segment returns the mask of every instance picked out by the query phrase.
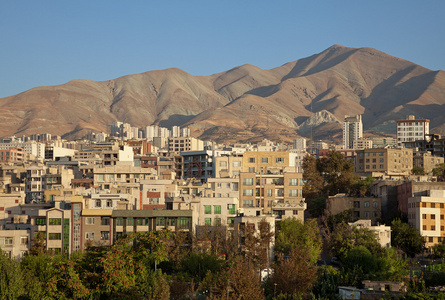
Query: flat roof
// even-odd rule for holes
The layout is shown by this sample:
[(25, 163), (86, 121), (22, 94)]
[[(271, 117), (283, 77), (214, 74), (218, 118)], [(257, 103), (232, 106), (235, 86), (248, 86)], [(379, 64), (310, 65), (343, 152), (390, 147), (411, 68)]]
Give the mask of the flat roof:
[(189, 210), (113, 210), (112, 213), (112, 217), (192, 217), (193, 213), (193, 211)]

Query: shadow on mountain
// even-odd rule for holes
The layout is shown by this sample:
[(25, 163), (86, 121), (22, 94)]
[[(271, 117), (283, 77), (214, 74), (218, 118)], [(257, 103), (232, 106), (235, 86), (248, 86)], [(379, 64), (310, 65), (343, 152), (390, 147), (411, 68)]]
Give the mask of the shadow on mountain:
[(195, 115), (187, 115), (173, 114), (175, 115), (171, 115), (168, 119), (159, 121), (158, 125), (162, 127), (170, 128), (173, 126), (181, 126), (187, 122), (197, 116)]
[[(375, 87), (367, 98), (361, 99), (361, 104), (365, 109), (363, 116), (364, 127), (368, 127), (377, 123), (397, 118), (404, 118), (406, 113), (413, 114), (413, 113), (419, 117), (423, 117), (415, 110), (411, 111), (408, 107), (408, 103), (417, 100), (427, 89), (434, 81), (437, 72), (430, 72), (413, 77), (405, 81), (400, 83), (402, 79), (418, 67), (414, 65), (397, 72), (386, 80)], [(403, 110), (398, 111), (398, 115), (395, 116), (393, 110), (399, 106), (406, 106)], [(387, 114), (379, 115), (375, 112), (381, 112), (386, 110)], [(427, 113), (425, 109), (425, 114), (430, 114), (431, 114), (431, 110)]]

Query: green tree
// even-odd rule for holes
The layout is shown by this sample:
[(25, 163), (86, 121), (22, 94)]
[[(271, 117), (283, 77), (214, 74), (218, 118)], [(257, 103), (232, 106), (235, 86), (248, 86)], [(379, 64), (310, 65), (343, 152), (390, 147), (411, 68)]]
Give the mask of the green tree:
[(326, 199), (324, 196), (321, 196), (317, 197), (308, 202), (308, 210), (312, 217), (317, 218), (323, 214), (326, 208)]
[(413, 257), (417, 254), (421, 253), (425, 248), (425, 243), (424, 239), (417, 230), (417, 229), (407, 223), (403, 223), (400, 219), (392, 220), (391, 227), (391, 240), (392, 246), (396, 247), (400, 249), (406, 253), (409, 257)]
[(354, 165), (352, 161), (346, 159), (344, 155), (338, 152), (334, 151), (330, 151), (327, 156), (321, 159), (317, 160), (317, 168), (320, 173), (323, 177), (326, 183), (325, 186), (325, 195), (334, 195), (338, 193), (344, 193), (351, 194), (353, 185), (359, 180), (355, 175)]
[(433, 176), (441, 176), (443, 179), (445, 176), (445, 163), (442, 163), (437, 166), (437, 167), (432, 170)]
[(369, 250), (372, 254), (377, 255), (382, 255), (384, 251), (380, 244), (376, 239), (374, 232), (371, 231), (365, 228), (359, 228), (354, 226), (350, 226), (345, 223), (340, 223), (335, 226), (335, 230), (331, 234), (328, 241), (328, 247), (331, 254), (337, 257), (341, 260), (345, 259), (349, 251), (359, 246), (363, 246)]
[(442, 240), (442, 242), (433, 246), (432, 249), (433, 252), (435, 257), (440, 258), (445, 258), (445, 240)]
[(303, 165), (303, 178), (305, 181), (303, 188), (303, 195), (309, 204), (313, 198), (314, 199), (322, 195), (323, 195), (324, 184), (324, 180), (320, 173), (320, 172), (317, 168), (317, 159), (310, 155), (304, 156), (302, 167)]
[(3, 254), (0, 248), (0, 299), (17, 299), (21, 296), (25, 294), (25, 284), (23, 275), (18, 262), (10, 259)]
[(308, 252), (310, 263), (316, 263), (320, 255), (322, 247), (322, 241), (320, 231), (317, 223), (315, 219), (306, 220), (304, 224), (293, 218), (288, 218), (277, 223), (277, 231), (275, 243), (275, 251), (289, 256), (293, 248), (299, 247)]
[(411, 171), (411, 174), (416, 175), (426, 175), (425, 169), (421, 167), (415, 166), (414, 166)]

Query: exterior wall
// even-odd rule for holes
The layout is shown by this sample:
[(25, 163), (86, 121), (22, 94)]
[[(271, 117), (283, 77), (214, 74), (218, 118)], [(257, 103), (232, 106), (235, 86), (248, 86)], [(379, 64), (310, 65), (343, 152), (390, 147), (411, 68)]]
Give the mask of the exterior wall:
[(422, 119), (416, 120), (414, 116), (410, 115), (404, 120), (397, 120), (397, 139), (398, 147), (404, 147), (404, 142), (410, 142), (419, 140), (423, 140), (428, 133), (429, 135), (429, 125), (430, 121), (426, 119)]
[(200, 151), (204, 150), (204, 142), (195, 138), (191, 137), (177, 137), (173, 138), (169, 138), (168, 145), (168, 150), (171, 152), (175, 152), (180, 153), (178, 152), (195, 151)]
[(227, 178), (225, 177), (239, 178), (239, 174), (243, 171), (243, 156), (219, 156), (214, 158), (214, 167), (215, 171), (214, 173), (216, 178)]
[(365, 149), (372, 148), (373, 146), (373, 141), (369, 139), (361, 138), (358, 139), (353, 141), (353, 149)]
[(21, 143), (14, 142), (10, 143), (0, 143), (0, 150), (5, 150), (11, 148), (11, 147), (22, 148), (24, 152), (25, 152), (29, 155), (33, 156), (38, 159), (44, 159), (45, 153), (45, 145), (44, 143), (40, 143), (33, 141), (29, 142), (25, 142)]
[(234, 224), (234, 220), (238, 207), (239, 202), (237, 198), (213, 198), (201, 197), (199, 212), (198, 226), (211, 226), (209, 227), (218, 226), (226, 226), (230, 229), (233, 229)]
[(82, 221), (82, 238), (83, 242), (80, 249), (85, 249), (86, 245), (90, 244), (94, 246), (103, 246), (112, 245), (113, 241), (112, 227), (112, 219), (111, 217), (112, 213), (112, 209), (83, 209), (82, 212), (81, 223)]
[(20, 205), (25, 203), (25, 194), (8, 194), (0, 193), (0, 231), (4, 229), (6, 224), (12, 222), (15, 215), (21, 215), (22, 211)]
[(430, 173), (435, 168), (439, 166), (439, 164), (445, 163), (444, 162), (444, 158), (442, 157), (437, 156), (433, 156), (428, 152), (421, 152), (423, 153), (418, 152), (414, 152), (413, 161), (413, 166), (419, 167), (424, 169), (426, 173)]
[(409, 181), (404, 183), (397, 186), (397, 191), (398, 209), (402, 214), (407, 215), (408, 213), (408, 200), (412, 197), (427, 196), (430, 190), (445, 190), (445, 182), (419, 182)]
[(214, 156), (212, 151), (204, 150), (203, 151), (199, 151), (181, 152), (180, 155), (183, 156), (183, 178), (186, 179), (190, 178), (194, 178), (203, 182), (206, 182), (208, 178), (214, 178), (213, 167), (213, 158)]
[(363, 137), (363, 127), (361, 115), (356, 115), (358, 116), (350, 117), (346, 116), (343, 123), (343, 143), (344, 149), (353, 149), (353, 142), (358, 139)]
[(411, 225), (416, 227), (420, 233), (425, 239), (427, 247), (430, 247), (441, 242), (445, 237), (445, 191), (431, 190), (428, 196), (424, 196), (412, 197), (408, 199), (408, 220)]
[(269, 174), (241, 173), (240, 178), (240, 192), (239, 196), (240, 202), (240, 207), (256, 207), (263, 208), (264, 213), (271, 212), (273, 203), (299, 203), (303, 200), (302, 195), (302, 190), (303, 184), (302, 173), (292, 172), (287, 172), (281, 173), (277, 172), (273, 175), (272, 172)]
[(356, 173), (361, 173), (382, 172), (389, 174), (410, 174), (413, 166), (413, 160), (412, 149), (399, 149), (375, 148), (371, 149), (357, 150)]
[(10, 147), (12, 148), (1, 150), (0, 151), (0, 163), (10, 162), (14, 163), (18, 163), (26, 161), (27, 155), (27, 153), (20, 148)]
[[(276, 169), (281, 169), (285, 167), (290, 166), (289, 152), (281, 151), (246, 151), (243, 156), (243, 172), (261, 172), (265, 173), (269, 170)], [(291, 163), (294, 164), (295, 160)]]
[(0, 230), (0, 250), (2, 250), (4, 255), (10, 258), (19, 260), (29, 251), (30, 247), (30, 239), (28, 230)]
[(333, 215), (340, 213), (346, 210), (353, 209), (354, 216), (361, 220), (368, 219), (374, 222), (381, 218), (381, 198), (373, 198), (369, 197), (365, 198), (347, 197), (340, 195), (335, 196), (330, 196), (327, 200), (326, 207), (330, 214)]

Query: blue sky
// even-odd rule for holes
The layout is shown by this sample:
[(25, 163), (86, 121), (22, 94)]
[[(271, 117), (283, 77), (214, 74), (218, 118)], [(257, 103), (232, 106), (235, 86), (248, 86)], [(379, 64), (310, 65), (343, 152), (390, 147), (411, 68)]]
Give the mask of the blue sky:
[(335, 43), (350, 47), (371, 47), (418, 64), (433, 70), (445, 70), (445, 0), (418, 1), (380, 0), (367, 1), (363, 0), (328, 1), (320, 0), (266, 1), (232, 0), (218, 1), (171, 0), (157, 1), (117, 1), (83, 0), (69, 1), (22, 0), (16, 1), (0, 0), (0, 97), (12, 95), (40, 85), (56, 85), (80, 78), (96, 80), (107, 80), (130, 74), (173, 67), (179, 68), (193, 75), (210, 75), (247, 63), (268, 69), (321, 52)]

